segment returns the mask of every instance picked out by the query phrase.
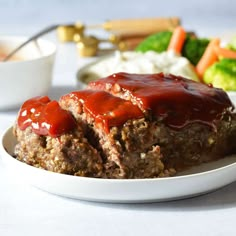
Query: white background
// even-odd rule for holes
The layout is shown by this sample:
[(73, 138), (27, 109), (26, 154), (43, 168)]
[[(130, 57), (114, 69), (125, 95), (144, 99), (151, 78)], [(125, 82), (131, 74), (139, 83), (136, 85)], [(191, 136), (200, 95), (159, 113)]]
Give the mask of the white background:
[[(38, 190), (20, 181), (14, 174), (6, 170), (0, 159), (0, 236), (29, 235), (108, 235), (116, 236), (121, 235), (170, 235), (236, 235), (236, 182), (213, 193), (191, 199), (172, 202), (148, 204), (110, 204), (92, 203), (59, 197)], [(55, 23), (63, 23), (79, 21), (86, 23), (102, 23), (108, 19), (168, 16), (178, 16), (182, 18), (182, 23), (186, 29), (196, 31), (200, 36), (230, 35), (236, 32), (236, 1), (229, 0), (219, 1), (214, 0), (208, 1), (201, 0), (195, 1), (188, 0), (180, 1), (164, 1), (152, 0), (139, 1), (135, 0), (125, 1), (91, 0), (79, 1), (59, 0), (61, 1), (0, 0), (0, 35), (31, 35), (46, 26)], [(89, 60), (77, 57), (74, 45), (69, 44), (63, 45), (58, 43), (53, 32), (45, 37), (54, 40), (58, 45), (58, 51), (54, 73), (53, 86), (50, 92), (51, 96), (57, 97), (64, 93), (76, 88), (75, 74), (78, 68)], [(0, 112), (0, 134), (15, 120), (17, 110), (5, 112)]]

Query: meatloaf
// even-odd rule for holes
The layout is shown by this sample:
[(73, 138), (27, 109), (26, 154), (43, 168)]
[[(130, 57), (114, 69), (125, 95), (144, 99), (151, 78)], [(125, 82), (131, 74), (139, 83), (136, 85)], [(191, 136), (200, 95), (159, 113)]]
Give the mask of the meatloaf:
[(141, 178), (156, 177), (160, 175), (166, 175), (173, 174), (175, 170), (168, 170), (164, 168), (161, 158), (159, 145), (153, 142), (151, 127), (145, 119), (141, 110), (130, 102), (112, 95), (104, 91), (90, 90), (84, 90), (71, 93), (62, 97), (59, 102), (62, 108), (70, 111), (79, 123), (83, 123), (83, 129), (86, 137), (94, 147), (98, 150), (104, 161), (104, 166), (105, 176), (109, 178)]
[(93, 177), (102, 177), (103, 170), (103, 166), (101, 157), (97, 150), (93, 148), (85, 138), (80, 125), (76, 123), (72, 115), (66, 111), (62, 110), (59, 106), (58, 102), (52, 101), (47, 97), (38, 97), (29, 100), (23, 104), (19, 113), (17, 122), (15, 124), (13, 132), (18, 141), (18, 142), (15, 148), (15, 155), (17, 159), (30, 165), (47, 170), (59, 173)]
[(177, 76), (160, 73), (143, 75), (123, 73), (117, 73), (90, 83), (87, 89), (72, 92), (61, 97), (59, 103), (48, 98), (35, 98), (28, 101), (21, 108), (14, 129), (18, 142), (14, 153), (18, 159), (34, 166), (61, 173), (102, 178), (150, 178), (172, 176), (178, 171), (206, 162), (215, 160), (236, 152), (236, 117), (233, 105), (225, 92), (212, 86), (199, 83)]

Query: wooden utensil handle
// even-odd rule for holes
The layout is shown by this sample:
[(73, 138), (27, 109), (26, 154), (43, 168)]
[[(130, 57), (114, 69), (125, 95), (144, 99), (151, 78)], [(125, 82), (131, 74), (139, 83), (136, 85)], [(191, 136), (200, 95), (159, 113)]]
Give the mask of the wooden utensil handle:
[(142, 32), (138, 33), (140, 32), (135, 33), (134, 31), (133, 33), (131, 32), (132, 33), (126, 32), (117, 32), (116, 34), (112, 34), (113, 38), (115, 38), (120, 41), (125, 40), (127, 40), (135, 38), (141, 38), (143, 39), (150, 35), (150, 33)]
[(144, 30), (147, 31), (154, 31), (152, 30), (159, 31), (165, 29), (172, 29), (176, 27), (176, 26), (180, 24), (180, 19), (177, 17), (171, 17), (167, 18), (154, 18), (134, 19), (130, 19), (112, 20), (108, 21), (103, 24), (103, 28), (106, 30), (111, 31), (132, 31), (139, 32)]

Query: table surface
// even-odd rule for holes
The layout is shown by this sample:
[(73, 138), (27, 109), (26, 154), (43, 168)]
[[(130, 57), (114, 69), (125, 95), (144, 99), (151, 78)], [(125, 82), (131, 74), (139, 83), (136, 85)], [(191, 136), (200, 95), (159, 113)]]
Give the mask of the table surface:
[[(0, 157), (0, 235), (4, 236), (25, 235), (129, 235), (209, 235), (235, 235), (236, 231), (235, 223), (236, 211), (236, 182), (214, 192), (190, 199), (169, 202), (146, 204), (116, 204), (94, 203), (60, 197), (44, 192), (26, 184), (7, 171)], [(33, 7), (31, 1), (5, 1), (1, 0), (0, 5), (3, 10), (0, 16), (0, 27), (2, 34), (13, 34), (29, 35), (48, 24), (60, 20), (65, 22), (78, 20), (78, 15), (83, 21), (94, 22), (112, 18), (146, 17), (150, 15), (155, 16), (155, 10), (149, 8), (150, 14), (147, 13), (147, 9), (141, 4), (135, 4), (135, 1), (128, 1), (125, 6), (118, 5), (116, 1), (79, 1), (72, 0), (70, 6), (64, 1), (58, 1), (54, 0), (49, 3), (45, 1), (38, 3)], [(194, 28), (200, 35), (230, 34), (236, 31), (234, 23), (236, 22), (234, 11), (236, 5), (231, 1), (208, 1), (202, 1), (192, 9), (186, 1), (181, 1), (182, 5), (178, 8), (178, 3), (174, 2), (174, 8), (168, 8), (168, 1), (159, 7), (155, 5), (156, 15), (163, 15), (163, 9), (167, 9), (165, 15), (183, 15), (183, 24), (190, 29)], [(63, 94), (78, 88), (75, 77), (77, 69), (93, 59), (82, 59), (77, 55), (74, 44), (60, 44), (56, 39), (55, 35), (51, 34), (45, 37), (57, 43), (58, 49), (54, 70), (52, 86), (49, 93), (50, 97), (57, 99)], [(0, 111), (0, 134), (15, 121), (17, 110)], [(200, 6), (205, 2), (206, 7), (211, 8), (209, 16), (206, 9)], [(115, 4), (112, 10), (106, 5), (111, 2)], [(148, 0), (149, 6), (159, 2)], [(98, 4), (104, 8), (97, 12)], [(134, 5), (135, 9), (130, 11)], [(231, 8), (229, 4), (234, 4)]]

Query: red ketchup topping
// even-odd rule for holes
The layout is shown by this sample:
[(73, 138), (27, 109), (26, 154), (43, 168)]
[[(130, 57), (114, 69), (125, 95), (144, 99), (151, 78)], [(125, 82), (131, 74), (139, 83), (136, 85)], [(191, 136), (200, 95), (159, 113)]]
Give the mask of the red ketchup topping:
[(114, 96), (105, 91), (93, 90), (83, 90), (79, 91), (76, 91), (62, 97), (62, 99), (68, 99), (65, 97), (69, 96), (72, 100), (79, 101), (84, 104), (83, 105), (84, 112), (94, 118), (95, 124), (98, 126), (102, 127), (103, 130), (108, 133), (111, 127), (115, 126), (119, 126), (123, 124), (130, 119), (136, 119), (144, 117), (143, 113), (138, 106), (134, 105), (129, 101)]
[(189, 123), (198, 122), (213, 126), (215, 120), (219, 119), (224, 112), (229, 109), (233, 110), (234, 107), (227, 95), (223, 90), (219, 89), (178, 76), (170, 75), (164, 75), (163, 73), (155, 74), (145, 74), (143, 75), (139, 74), (117, 73), (110, 76), (90, 83), (88, 88), (104, 90), (108, 91), (115, 95), (120, 96), (125, 99), (131, 99), (133, 103), (137, 104), (144, 112), (148, 111), (159, 119), (163, 120), (166, 125), (179, 130)]
[(68, 132), (72, 131), (76, 126), (76, 122), (72, 115), (67, 111), (62, 109), (59, 105), (57, 101), (52, 101), (46, 96), (38, 97), (27, 100), (22, 106), (19, 113), (17, 122), (20, 129), (24, 131), (27, 127), (31, 126), (34, 132), (39, 135), (48, 135), (54, 137), (56, 137)]

